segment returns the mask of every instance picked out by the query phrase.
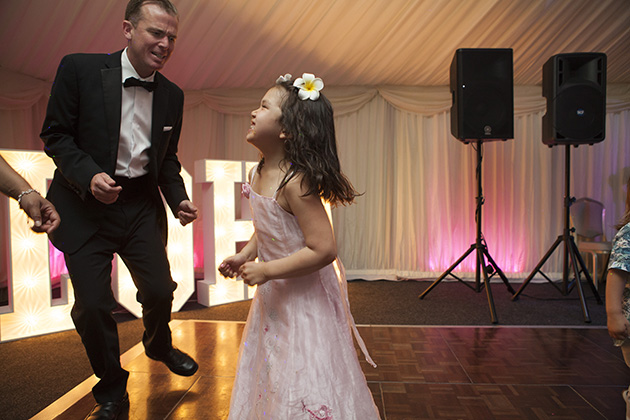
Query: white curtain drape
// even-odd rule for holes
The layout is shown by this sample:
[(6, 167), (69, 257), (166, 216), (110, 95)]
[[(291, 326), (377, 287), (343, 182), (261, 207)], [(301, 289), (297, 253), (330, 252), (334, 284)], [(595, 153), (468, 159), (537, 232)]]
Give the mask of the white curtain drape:
[[(333, 219), (339, 252), (350, 278), (389, 279), (435, 277), (444, 271), (475, 241), (476, 152), (473, 146), (458, 141), (450, 135), (450, 114), (451, 96), (448, 87), (342, 87), (326, 86), (324, 92), (334, 105), (339, 153), (345, 173), (363, 194), (354, 205), (333, 209)], [(529, 273), (562, 231), (566, 146), (547, 147), (541, 142), (542, 122), (545, 106), (540, 86), (515, 86), (514, 140), (483, 143), (482, 179), (484, 198), (482, 229), (491, 255), (510, 279), (521, 279)], [(186, 92), (184, 125), (179, 154), (184, 167), (192, 174), (195, 160), (204, 159), (257, 160), (257, 151), (244, 140), (250, 117), (264, 93), (261, 89), (214, 89)], [(607, 93), (606, 139), (592, 146), (570, 147), (571, 166), (570, 170), (571, 194), (576, 197), (588, 196), (603, 202), (607, 210), (606, 233), (610, 239), (614, 234), (614, 225), (624, 211), (625, 184), (630, 174), (630, 85), (609, 85)], [(4, 127), (0, 148), (41, 150), (40, 132), (50, 84), (0, 69), (0, 123)], [(201, 222), (195, 225), (195, 243), (196, 265), (202, 270)], [(543, 269), (552, 273), (561, 271), (559, 251)], [(465, 278), (475, 269), (472, 255), (458, 267)], [(196, 183), (192, 193), (199, 198), (201, 189)]]

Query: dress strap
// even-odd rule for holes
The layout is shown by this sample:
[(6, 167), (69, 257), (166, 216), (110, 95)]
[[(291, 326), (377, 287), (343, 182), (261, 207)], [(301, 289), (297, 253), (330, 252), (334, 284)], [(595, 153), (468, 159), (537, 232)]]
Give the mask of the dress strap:
[[(258, 179), (257, 174), (258, 176), (258, 168), (259, 164), (256, 164), (250, 171), (250, 178), (252, 178), (248, 181), (249, 183), (251, 188), (253, 189), (255, 184), (254, 180), (256, 179), (257, 180)], [(276, 189), (271, 197), (275, 200), (277, 197), (278, 191), (279, 193), (280, 186), (277, 186)]]
[(258, 164), (257, 164), (250, 169), (249, 178), (247, 181), (253, 189), (254, 181), (255, 176), (256, 178), (258, 168)]
[[(273, 197), (274, 201), (276, 199), (279, 192), (281, 188), (285, 186), (288, 181), (286, 182), (284, 182), (286, 178), (286, 177), (290, 175), (290, 172), (288, 172), (287, 172), (284, 177), (280, 180), (280, 184), (277, 186), (275, 191), (272, 197)], [(293, 170), (291, 169), (289, 169), (289, 171)]]
[(339, 282), (339, 287), (342, 293), (342, 302), (346, 313), (346, 317), (350, 325), (356, 340), (367, 361), (372, 367), (376, 368), (377, 365), (370, 356), (365, 344), (357, 329), (356, 324), (350, 310), (350, 307), (347, 289), (347, 284), (344, 267), (340, 260), (336, 259), (333, 263)]

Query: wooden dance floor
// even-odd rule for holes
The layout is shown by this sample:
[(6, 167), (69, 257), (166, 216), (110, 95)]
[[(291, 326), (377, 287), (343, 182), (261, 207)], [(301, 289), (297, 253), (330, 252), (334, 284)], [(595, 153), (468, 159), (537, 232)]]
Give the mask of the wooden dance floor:
[[(416, 326), (359, 326), (360, 331), (378, 367), (373, 369), (361, 356), (362, 366), (383, 419), (613, 419), (624, 419), (625, 405), (620, 394), (630, 383), (630, 370), (626, 366), (619, 350), (613, 346), (605, 328), (432, 327)], [(130, 373), (128, 388), (130, 399), (129, 419), (226, 419), (243, 323), (187, 320), (174, 320), (171, 324), (175, 345), (189, 353), (199, 362), (200, 368), (194, 376), (186, 378), (171, 374), (164, 365), (146, 358), (140, 343), (122, 355), (123, 364)], [(93, 376), (37, 415), (34, 419), (82, 420), (94, 404), (90, 391), (96, 380)]]

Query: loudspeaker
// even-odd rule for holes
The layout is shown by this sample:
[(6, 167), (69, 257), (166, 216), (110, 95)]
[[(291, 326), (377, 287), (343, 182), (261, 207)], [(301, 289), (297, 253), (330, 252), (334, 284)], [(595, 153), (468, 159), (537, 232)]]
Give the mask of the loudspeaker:
[(512, 49), (458, 49), (455, 53), (450, 68), (450, 88), (452, 95), (451, 120), (451, 131), (454, 137), (464, 142), (477, 141), (505, 140), (513, 138), (513, 122), (514, 118)]
[(592, 144), (603, 141), (605, 137), (606, 85), (606, 55), (602, 53), (568, 53), (551, 56), (543, 66), (543, 96), (547, 99), (546, 112), (542, 119), (543, 127), (543, 143), (550, 146), (565, 144), (575, 145), (584, 144)]

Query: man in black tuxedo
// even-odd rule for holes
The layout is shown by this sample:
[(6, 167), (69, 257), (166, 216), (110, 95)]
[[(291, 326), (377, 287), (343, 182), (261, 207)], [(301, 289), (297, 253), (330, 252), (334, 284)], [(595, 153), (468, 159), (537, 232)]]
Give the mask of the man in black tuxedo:
[(178, 12), (169, 0), (130, 0), (127, 6), (122, 30), (128, 43), (124, 50), (111, 54), (71, 54), (62, 59), (53, 85), (41, 136), (45, 144), (45, 151), (54, 161), (57, 167), (47, 197), (56, 207), (62, 219), (60, 226), (51, 236), (52, 243), (63, 252), (75, 292), (75, 302), (72, 317), (95, 373), (101, 380), (92, 388), (97, 405), (87, 419), (114, 419), (128, 407), (127, 382), (129, 373), (121, 367), (116, 323), (111, 314), (116, 305), (111, 288), (112, 257), (117, 252), (128, 267), (138, 291), (138, 299), (143, 308), (144, 335), (143, 342), (147, 356), (163, 362), (177, 375), (191, 376), (199, 366), (189, 355), (173, 347), (169, 325), (174, 291), (177, 285), (172, 279), (165, 249), (167, 228), (166, 213), (159, 191), (183, 226), (197, 218), (198, 210), (188, 197), (180, 174), (181, 166), (176, 155), (181, 128), (184, 96), (182, 90), (159, 73), (174, 49), (178, 26)]

